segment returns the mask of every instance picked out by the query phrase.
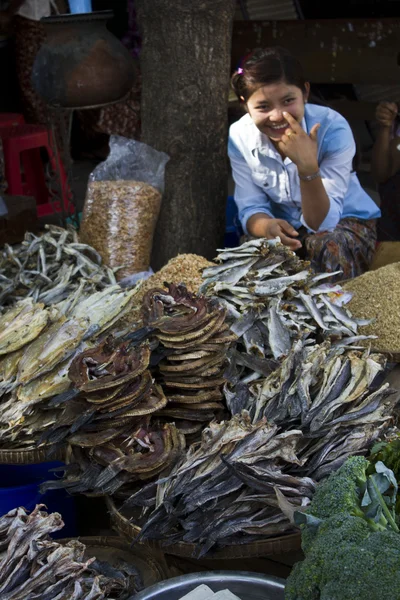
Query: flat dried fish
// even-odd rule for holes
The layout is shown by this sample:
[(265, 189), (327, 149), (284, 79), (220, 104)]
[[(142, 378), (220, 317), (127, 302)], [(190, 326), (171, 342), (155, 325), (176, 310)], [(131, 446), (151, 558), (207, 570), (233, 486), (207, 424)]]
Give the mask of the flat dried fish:
[(18, 350), (32, 341), (41, 333), (48, 323), (50, 316), (49, 311), (45, 309), (43, 304), (35, 304), (31, 298), (27, 298), (17, 304), (0, 318), (0, 355), (11, 353)]

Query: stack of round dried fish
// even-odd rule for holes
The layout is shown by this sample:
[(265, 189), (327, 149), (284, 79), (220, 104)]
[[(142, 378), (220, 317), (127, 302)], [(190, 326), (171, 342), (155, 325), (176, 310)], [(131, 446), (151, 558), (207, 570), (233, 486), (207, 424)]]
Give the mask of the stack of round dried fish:
[(299, 473), (319, 480), (341, 466), (348, 456), (365, 452), (393, 421), (397, 413), (396, 408), (400, 399), (399, 392), (390, 388), (388, 383), (381, 384), (387, 360), (383, 355), (346, 349), (341, 342), (332, 347), (328, 340), (321, 344), (310, 345), (299, 339), (276, 371), (249, 386), (239, 385), (233, 393), (226, 387), (227, 402), (232, 414), (239, 413), (244, 409), (248, 411), (254, 424), (263, 417), (287, 430), (297, 430), (303, 434), (303, 445), (299, 454)]
[[(358, 325), (366, 323), (353, 318), (346, 309), (337, 304), (344, 300), (341, 285), (321, 283), (325, 278), (332, 277), (338, 273), (314, 274), (307, 263), (301, 260), (277, 239), (275, 240), (259, 239), (250, 241), (237, 248), (221, 250), (217, 258), (219, 265), (205, 269), (203, 273), (204, 282), (200, 291), (217, 298), (227, 310), (231, 321), (231, 329), (239, 338), (237, 351), (244, 356), (236, 362), (247, 369), (241, 378), (245, 383), (267, 374), (271, 369), (271, 362), (263, 360), (269, 358), (280, 359), (287, 354), (299, 333), (315, 337), (319, 334), (323, 336), (346, 337), (348, 341), (355, 343), (366, 336), (357, 336)], [(246, 355), (258, 358), (251, 366)]]
[(50, 442), (59, 442), (67, 437), (70, 444), (85, 447), (93, 447), (109, 442), (123, 433), (127, 428), (131, 429), (135, 419), (146, 417), (166, 405), (167, 401), (160, 387), (154, 385), (149, 369), (150, 349), (147, 343), (137, 347), (129, 347), (129, 342), (122, 343), (111, 336), (99, 345), (81, 353), (73, 360), (68, 372), (69, 380), (73, 383), (74, 389), (55, 397), (49, 402), (49, 406), (57, 406), (63, 411), (55, 426), (43, 436)]
[[(3, 355), (0, 364), (0, 393), (2, 397), (0, 405), (0, 442), (2, 446), (9, 449), (13, 447), (34, 446), (43, 431), (57, 419), (57, 411), (42, 411), (47, 405), (47, 399), (66, 390), (71, 386), (68, 377), (68, 369), (75, 355), (91, 344), (93, 340), (111, 327), (129, 310), (135, 291), (124, 291), (118, 286), (110, 286), (101, 291), (79, 299), (76, 295), (71, 299), (67, 298), (63, 305), (63, 310), (44, 309), (42, 304), (34, 305), (31, 299), (26, 299), (5, 313), (2, 318), (5, 349), (10, 348), (11, 352)], [(26, 317), (31, 317), (28, 323)]]
[[(235, 544), (252, 542), (289, 531), (294, 528), (288, 517), (291, 511), (309, 503), (315, 489), (315, 482), (307, 477), (299, 477), (292, 474), (292, 469), (302, 463), (297, 455), (302, 446), (302, 434), (298, 431), (280, 433), (277, 426), (269, 424), (264, 420), (252, 425), (247, 415), (243, 413), (226, 422), (212, 423), (203, 433), (201, 445), (192, 445), (168, 476), (158, 482), (150, 483), (130, 497), (124, 504), (122, 511), (125, 516), (142, 524), (141, 540), (153, 539), (160, 540), (166, 545), (178, 542), (191, 543), (197, 545), (197, 556), (202, 557), (213, 549)], [(138, 507), (144, 510), (144, 518), (137, 520)]]
[(150, 426), (150, 416), (167, 405), (167, 401), (161, 387), (155, 384), (149, 371), (150, 349), (148, 342), (135, 347), (128, 342), (121, 342), (111, 337), (95, 348), (86, 350), (74, 359), (69, 370), (69, 377), (75, 386), (73, 390), (52, 399), (48, 405), (59, 407), (62, 411), (55, 424), (47, 429), (42, 439), (53, 444), (66, 440), (70, 448), (67, 461), (70, 465), (63, 480), (48, 482), (44, 489), (64, 487), (73, 492), (98, 494), (113, 493), (128, 482), (155, 477), (175, 461), (176, 456), (185, 446), (185, 439), (172, 424), (156, 427)]
[(102, 265), (101, 256), (90, 246), (79, 243), (78, 235), (73, 228), (65, 229), (52, 225), (46, 225), (47, 232), (40, 236), (26, 232), (25, 239), (20, 245), (14, 246), (5, 245), (0, 258), (0, 306), (12, 304), (25, 297), (32, 297), (34, 301), (42, 302), (47, 306), (61, 301), (80, 288), (86, 293), (98, 291), (109, 285), (114, 285), (116, 281), (113, 270)]
[(168, 406), (158, 412), (158, 416), (176, 419), (184, 433), (202, 429), (202, 423), (209, 422), (214, 418), (215, 413), (224, 409), (222, 387), (225, 381), (224, 375), (227, 350), (236, 338), (229, 330), (229, 326), (225, 322), (226, 310), (217, 303), (202, 296), (197, 296), (188, 292), (185, 286), (170, 284), (167, 292), (161, 289), (150, 290), (146, 295), (143, 302), (143, 320), (147, 327), (152, 328), (154, 337), (159, 343), (158, 352), (166, 357), (159, 362), (157, 374), (168, 401)]
[[(80, 493), (93, 496), (101, 496), (109, 494), (127, 495), (135, 483), (153, 479), (173, 466), (185, 447), (185, 438), (171, 422), (160, 425), (148, 425), (149, 419), (143, 421), (143, 425), (139, 425), (139, 420), (131, 418), (131, 424), (120, 427), (114, 438), (107, 441), (105, 434), (96, 435), (90, 427), (86, 427), (86, 440), (84, 431), (71, 439), (66, 456), (67, 467), (63, 478), (59, 480), (49, 480), (41, 486), (41, 493), (54, 489), (66, 489), (71, 493)], [(108, 431), (111, 435), (111, 427)]]
[(0, 518), (0, 547), (2, 551), (0, 563), (0, 595), (3, 600), (41, 599), (46, 600), (101, 600), (105, 599), (126, 600), (131, 593), (139, 591), (136, 569), (121, 561), (117, 568), (92, 558), (85, 559), (86, 546), (77, 540), (73, 540), (64, 545), (53, 540), (49, 535), (60, 530), (64, 525), (60, 513), (47, 514), (43, 509), (45, 505), (38, 505), (30, 514), (23, 508), (16, 508)]

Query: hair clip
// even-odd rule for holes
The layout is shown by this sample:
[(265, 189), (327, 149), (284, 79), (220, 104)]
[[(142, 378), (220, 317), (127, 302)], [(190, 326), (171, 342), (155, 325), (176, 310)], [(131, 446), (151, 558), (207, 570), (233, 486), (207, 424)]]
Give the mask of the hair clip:
[(241, 75), (242, 73), (243, 75), (243, 67), (242, 69), (241, 67), (237, 69), (237, 73)]

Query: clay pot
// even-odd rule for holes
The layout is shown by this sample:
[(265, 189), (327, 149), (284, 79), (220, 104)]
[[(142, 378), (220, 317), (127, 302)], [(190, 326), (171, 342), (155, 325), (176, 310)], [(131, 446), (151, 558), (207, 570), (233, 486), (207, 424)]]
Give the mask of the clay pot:
[(36, 57), (32, 72), (32, 82), (36, 91), (46, 103), (65, 108), (90, 108), (115, 102), (123, 98), (132, 88), (135, 77), (135, 68), (133, 59), (128, 51), (122, 44), (106, 27), (106, 23), (113, 15), (113, 11), (103, 11), (85, 14), (67, 14), (41, 19), (47, 37)]

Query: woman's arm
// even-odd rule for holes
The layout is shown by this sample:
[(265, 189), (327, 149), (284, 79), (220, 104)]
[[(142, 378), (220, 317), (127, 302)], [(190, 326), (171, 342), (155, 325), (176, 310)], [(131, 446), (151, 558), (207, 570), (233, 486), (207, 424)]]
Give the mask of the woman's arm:
[[(305, 181), (301, 179), (302, 174), (299, 170), (303, 218), (311, 230), (317, 231), (326, 218), (330, 209), (330, 200), (326, 191), (322, 180), (320, 176), (317, 178), (310, 181)], [(313, 172), (303, 173), (303, 175), (310, 175), (318, 171), (318, 165), (317, 164)]]
[(230, 137), (228, 144), (228, 153), (231, 165), (232, 174), (235, 184), (235, 189), (234, 196), (243, 230), (247, 233), (254, 234), (248, 230), (248, 221), (253, 215), (260, 214), (273, 218), (273, 215), (271, 203), (265, 191), (254, 182), (250, 168), (238, 147)]
[(320, 176), (310, 181), (304, 179), (319, 172), (318, 157), (317, 133), (320, 126), (319, 124), (314, 125), (309, 135), (304, 131), (299, 123), (288, 113), (283, 113), (290, 126), (290, 127), (279, 143), (279, 149), (296, 164), (300, 180), (302, 211), (304, 220), (310, 229), (317, 231), (325, 219), (330, 209), (330, 200)]
[(399, 138), (392, 140), (392, 134), (393, 126), (398, 110), (396, 103), (381, 102), (378, 106), (376, 112), (376, 119), (379, 124), (379, 130), (374, 145), (372, 155), (371, 170), (375, 180), (379, 183), (385, 182), (399, 170), (400, 166), (400, 152), (396, 149), (400, 142)]

